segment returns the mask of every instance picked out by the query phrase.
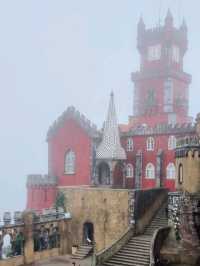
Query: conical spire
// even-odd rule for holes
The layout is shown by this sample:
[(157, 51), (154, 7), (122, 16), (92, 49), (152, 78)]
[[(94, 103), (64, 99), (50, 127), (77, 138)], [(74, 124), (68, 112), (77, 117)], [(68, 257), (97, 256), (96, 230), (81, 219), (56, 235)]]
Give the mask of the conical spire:
[(173, 17), (171, 12), (169, 8), (167, 14), (167, 15), (165, 19), (165, 26), (170, 27), (174, 26), (173, 25)]
[(184, 18), (181, 26), (181, 30), (185, 32), (187, 32), (187, 25), (185, 20)]
[(138, 31), (144, 31), (145, 30), (145, 26), (144, 21), (142, 16), (142, 14), (138, 23)]
[(97, 149), (96, 157), (97, 159), (124, 160), (126, 159), (126, 155), (124, 150), (121, 145), (120, 141), (119, 132), (117, 121), (117, 119), (114, 102), (114, 96), (113, 91), (110, 96), (110, 100), (108, 112), (103, 131), (103, 136), (102, 141)]

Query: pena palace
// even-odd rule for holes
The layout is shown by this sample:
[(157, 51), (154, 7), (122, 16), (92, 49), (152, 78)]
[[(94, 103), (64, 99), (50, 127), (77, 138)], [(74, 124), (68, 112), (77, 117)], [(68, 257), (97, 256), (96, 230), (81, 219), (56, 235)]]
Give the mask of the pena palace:
[(111, 92), (107, 116), (102, 130), (98, 130), (87, 118), (73, 107), (69, 107), (53, 124), (47, 133), (48, 153), (48, 174), (44, 176), (40, 175), (29, 175), (27, 179), (27, 209), (39, 210), (53, 206), (59, 188), (70, 187), (99, 187), (128, 189), (167, 188), (171, 191), (175, 191), (175, 177), (176, 173), (175, 160), (176, 139), (180, 137), (195, 135), (195, 128), (189, 115), (189, 88), (191, 81), (191, 76), (184, 72), (183, 61), (188, 48), (187, 33), (187, 27), (184, 20), (178, 28), (174, 26), (172, 14), (168, 11), (164, 24), (151, 29), (147, 29), (142, 18), (138, 21), (137, 48), (140, 55), (140, 66), (138, 71), (131, 74), (131, 79), (133, 83), (133, 112), (129, 119), (128, 124), (118, 124), (114, 101), (114, 96)]

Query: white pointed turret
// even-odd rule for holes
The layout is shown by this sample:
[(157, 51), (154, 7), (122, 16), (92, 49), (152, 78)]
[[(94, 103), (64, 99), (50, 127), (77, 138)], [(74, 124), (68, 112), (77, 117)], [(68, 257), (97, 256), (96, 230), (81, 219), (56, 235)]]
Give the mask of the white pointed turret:
[(126, 159), (126, 155), (124, 150), (121, 145), (120, 141), (118, 125), (114, 102), (114, 97), (113, 93), (111, 93), (109, 107), (108, 112), (103, 131), (103, 136), (102, 141), (97, 149), (96, 157), (97, 159), (110, 160), (124, 160)]

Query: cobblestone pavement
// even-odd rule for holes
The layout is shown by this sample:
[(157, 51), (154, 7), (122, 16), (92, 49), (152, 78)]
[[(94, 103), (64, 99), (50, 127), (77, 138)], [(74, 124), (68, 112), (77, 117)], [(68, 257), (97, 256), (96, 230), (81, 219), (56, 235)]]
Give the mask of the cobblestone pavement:
[(40, 261), (35, 263), (34, 266), (67, 266), (91, 266), (92, 262), (92, 257), (89, 257), (83, 260), (72, 260), (70, 255), (65, 255), (67, 256), (61, 256), (52, 258), (45, 260)]

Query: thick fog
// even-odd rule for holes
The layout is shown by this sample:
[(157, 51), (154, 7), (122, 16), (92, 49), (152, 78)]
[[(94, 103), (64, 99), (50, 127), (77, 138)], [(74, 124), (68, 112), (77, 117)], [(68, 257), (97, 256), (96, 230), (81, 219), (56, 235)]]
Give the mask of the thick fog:
[(190, 114), (194, 116), (200, 109), (199, 101), (200, 97), (200, 85), (199, 62), (200, 56), (199, 17), (200, 3), (195, 0), (190, 1), (122, 0), (79, 0), (75, 1), (67, 0), (11, 0), (0, 0), (0, 126), (0, 212), (7, 210), (19, 210), (25, 208), (26, 196), (26, 175), (32, 173), (47, 173), (47, 155), (46, 132), (55, 119), (70, 105), (74, 106), (100, 127), (104, 120), (110, 92), (114, 91), (119, 122), (127, 122), (128, 115), (132, 114), (132, 94), (133, 87), (130, 80), (130, 73), (139, 69), (139, 57), (136, 47), (136, 37), (137, 23), (140, 16), (142, 14), (147, 27), (157, 26), (160, 17), (162, 23), (168, 7), (170, 7), (174, 16), (175, 24), (179, 26), (184, 16), (188, 25), (189, 37), (189, 49), (185, 61), (185, 70), (193, 75), (193, 80), (190, 90)]

